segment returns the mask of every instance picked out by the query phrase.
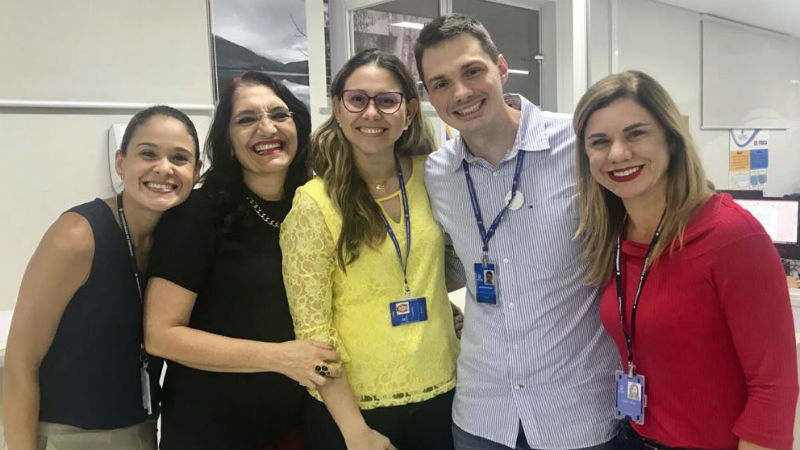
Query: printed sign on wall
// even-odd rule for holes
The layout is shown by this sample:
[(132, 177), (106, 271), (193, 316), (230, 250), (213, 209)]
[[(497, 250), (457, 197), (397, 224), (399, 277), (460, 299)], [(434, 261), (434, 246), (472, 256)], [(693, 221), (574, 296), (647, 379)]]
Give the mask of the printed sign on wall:
[(730, 129), (729, 134), (729, 189), (764, 189), (767, 181), (769, 134), (769, 130), (751, 129)]

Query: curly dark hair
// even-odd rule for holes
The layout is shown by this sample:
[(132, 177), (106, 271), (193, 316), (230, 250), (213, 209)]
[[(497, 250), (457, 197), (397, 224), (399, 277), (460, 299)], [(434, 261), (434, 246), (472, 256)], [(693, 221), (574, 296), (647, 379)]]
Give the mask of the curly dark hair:
[(307, 159), (311, 126), (310, 114), (307, 108), (285, 85), (262, 72), (249, 71), (236, 76), (221, 94), (209, 131), (205, 146), (206, 154), (210, 162), (210, 168), (202, 178), (204, 189), (208, 194), (212, 215), (221, 232), (226, 233), (238, 229), (250, 216), (250, 209), (244, 200), (246, 188), (244, 183), (241, 163), (233, 155), (233, 147), (230, 138), (230, 123), (233, 107), (233, 98), (236, 90), (244, 86), (262, 85), (267, 87), (283, 100), (293, 114), (292, 118), (296, 126), (298, 147), (293, 161), (290, 163), (284, 185), (284, 197), (291, 201), (297, 188), (309, 180)]

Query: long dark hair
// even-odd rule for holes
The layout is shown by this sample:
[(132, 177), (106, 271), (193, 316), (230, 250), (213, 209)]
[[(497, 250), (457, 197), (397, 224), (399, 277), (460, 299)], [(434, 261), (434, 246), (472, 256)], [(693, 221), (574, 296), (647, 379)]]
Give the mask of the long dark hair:
[[(386, 234), (380, 209), (371, 195), (366, 185), (356, 171), (352, 147), (332, 114), (330, 118), (316, 130), (312, 137), (311, 168), (324, 180), (327, 193), (342, 214), (342, 228), (337, 240), (337, 261), (342, 269), (357, 258), (361, 244), (373, 245), (381, 242)], [(340, 101), (347, 80), (355, 70), (363, 66), (372, 65), (389, 71), (401, 85), (407, 109), (408, 102), (414, 100), (419, 105), (420, 100), (415, 81), (403, 63), (394, 55), (375, 49), (367, 49), (352, 57), (333, 79), (330, 89), (332, 104)], [(435, 142), (428, 122), (419, 107), (409, 126), (395, 143), (394, 150), (397, 155), (426, 155), (435, 149)]]
[(262, 85), (267, 87), (283, 100), (293, 114), (292, 118), (296, 127), (298, 148), (293, 160), (290, 164), (284, 184), (284, 195), (290, 202), (297, 188), (309, 180), (307, 159), (311, 126), (310, 114), (304, 103), (297, 99), (285, 85), (262, 72), (248, 71), (235, 77), (221, 94), (206, 141), (205, 150), (211, 166), (202, 179), (211, 204), (212, 213), (222, 232), (229, 232), (240, 227), (245, 217), (249, 217), (250, 211), (244, 200), (245, 186), (240, 162), (234, 157), (233, 148), (230, 138), (230, 123), (233, 107), (233, 98), (237, 90), (243, 87)]

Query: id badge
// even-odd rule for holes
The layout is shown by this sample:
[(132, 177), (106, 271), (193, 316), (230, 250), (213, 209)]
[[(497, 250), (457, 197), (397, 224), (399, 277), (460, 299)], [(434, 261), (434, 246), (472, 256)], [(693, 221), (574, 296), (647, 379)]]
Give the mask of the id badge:
[(150, 379), (148, 371), (145, 367), (140, 367), (140, 376), (142, 392), (142, 397), (143, 407), (147, 412), (148, 415), (152, 415), (152, 403), (150, 385)]
[(476, 286), (476, 299), (478, 303), (497, 304), (495, 265), (491, 263), (487, 264), (475, 263), (474, 267)]
[(620, 370), (615, 370), (616, 391), (615, 402), (615, 418), (620, 419), (628, 419), (640, 425), (644, 425), (644, 410), (646, 406), (645, 379), (644, 375), (635, 375), (631, 377), (626, 373)]
[(425, 297), (419, 297), (415, 298), (409, 298), (389, 303), (392, 327), (418, 322), (427, 321), (427, 316), (426, 301)]

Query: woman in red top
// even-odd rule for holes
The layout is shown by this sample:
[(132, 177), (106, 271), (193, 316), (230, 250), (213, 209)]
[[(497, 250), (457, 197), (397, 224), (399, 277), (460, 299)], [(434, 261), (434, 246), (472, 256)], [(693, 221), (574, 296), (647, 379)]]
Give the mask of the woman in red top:
[(624, 414), (628, 405), (638, 405), (640, 414), (631, 414), (631, 444), (636, 448), (790, 448), (798, 389), (793, 322), (785, 279), (777, 251), (759, 223), (728, 196), (710, 192), (700, 160), (683, 118), (667, 92), (652, 77), (640, 72), (631, 71), (609, 76), (590, 88), (579, 102), (574, 119), (581, 220), (578, 233), (585, 246), (585, 255), (591, 262), (588, 282), (605, 286), (601, 302), (602, 321), (619, 348), (624, 371), (617, 374), (618, 392), (616, 408)]

